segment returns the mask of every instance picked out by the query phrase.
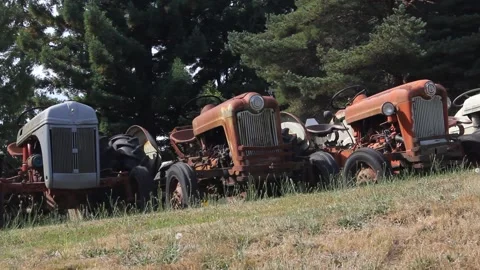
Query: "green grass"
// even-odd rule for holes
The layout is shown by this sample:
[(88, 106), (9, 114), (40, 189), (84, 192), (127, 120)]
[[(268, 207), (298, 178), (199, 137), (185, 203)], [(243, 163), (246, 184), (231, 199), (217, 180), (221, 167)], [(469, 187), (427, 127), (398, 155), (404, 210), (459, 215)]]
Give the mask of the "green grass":
[[(179, 211), (165, 211), (142, 214), (119, 213), (114, 217), (75, 222), (69, 221), (50, 221), (57, 224), (38, 226), (26, 224), (24, 228), (0, 230), (0, 268), (57, 269), (117, 268), (206, 269), (244, 269), (261, 268), (266, 269), (335, 268), (358, 269), (392, 269), (479, 268), (476, 239), (480, 238), (480, 175), (468, 170), (421, 177), (402, 177), (376, 185), (303, 194), (290, 193), (283, 197), (232, 203), (221, 203)], [(174, 237), (180, 233), (181, 239)]]

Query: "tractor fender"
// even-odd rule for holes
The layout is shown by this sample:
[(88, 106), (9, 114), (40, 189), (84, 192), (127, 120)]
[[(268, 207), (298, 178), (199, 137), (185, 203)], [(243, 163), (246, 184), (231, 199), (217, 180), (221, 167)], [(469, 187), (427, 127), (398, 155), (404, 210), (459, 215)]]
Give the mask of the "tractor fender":
[(138, 139), (139, 144), (141, 147), (147, 158), (147, 167), (152, 174), (154, 174), (160, 166), (161, 162), (162, 162), (162, 158), (160, 154), (160, 150), (154, 137), (144, 128), (138, 125), (134, 125), (129, 127), (125, 133), (126, 134), (133, 137)]
[(162, 162), (158, 169), (156, 174), (154, 178), (155, 181), (161, 181), (165, 178), (166, 172), (173, 164), (177, 162), (178, 161), (169, 160), (171, 161), (166, 161)]

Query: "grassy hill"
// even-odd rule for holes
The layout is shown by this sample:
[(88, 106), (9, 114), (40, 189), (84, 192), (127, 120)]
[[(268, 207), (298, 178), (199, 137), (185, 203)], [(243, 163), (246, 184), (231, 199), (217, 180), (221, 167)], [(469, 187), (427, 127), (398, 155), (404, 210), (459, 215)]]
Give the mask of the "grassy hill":
[(209, 206), (195, 209), (140, 215), (134, 215), (84, 222), (69, 222), (58, 225), (0, 231), (0, 269), (16, 268), (39, 269), (83, 269), (87, 268), (106, 269), (146, 268), (153, 269), (258, 269), (308, 269), (329, 268), (362, 269), (430, 269), (447, 268), (480, 269), (480, 176), (471, 170), (422, 178), (418, 177), (358, 188), (306, 194), (293, 194), (280, 198)]

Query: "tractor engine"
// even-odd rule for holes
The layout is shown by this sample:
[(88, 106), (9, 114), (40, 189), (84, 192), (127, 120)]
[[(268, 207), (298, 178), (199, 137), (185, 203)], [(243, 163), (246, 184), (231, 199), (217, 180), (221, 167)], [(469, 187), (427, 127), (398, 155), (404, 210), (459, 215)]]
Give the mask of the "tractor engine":
[(377, 115), (377, 116), (362, 120), (356, 123), (352, 123), (352, 127), (357, 130), (357, 134), (354, 134), (356, 138), (356, 141), (360, 142), (361, 146), (371, 148), (381, 152), (382, 153), (392, 153), (400, 151), (405, 151), (405, 147), (398, 123), (393, 121), (388, 121), (384, 115)]
[(31, 175), (34, 182), (40, 182), (44, 181), (43, 173), (43, 159), (40, 144), (38, 140), (35, 140), (32, 144), (32, 151), (31, 155), (27, 158), (26, 163), (28, 169)]
[(203, 146), (203, 152), (200, 156), (206, 157), (201, 161), (202, 165), (207, 165), (210, 169), (217, 168), (225, 168), (233, 166), (233, 164), (230, 151), (226, 137), (222, 127), (221, 127), (210, 130), (199, 137), (202, 142)]
[(210, 153), (209, 158), (212, 163), (212, 167), (220, 168), (224, 168), (231, 167), (232, 165), (232, 161), (230, 151), (228, 147), (228, 145), (216, 145), (212, 147), (212, 149), (208, 152)]

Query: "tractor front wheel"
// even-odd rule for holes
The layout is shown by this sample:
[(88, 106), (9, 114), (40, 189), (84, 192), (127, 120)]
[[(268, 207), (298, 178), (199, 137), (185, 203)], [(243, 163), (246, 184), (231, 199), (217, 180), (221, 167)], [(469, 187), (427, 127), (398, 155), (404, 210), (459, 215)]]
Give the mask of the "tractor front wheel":
[(185, 208), (199, 202), (200, 197), (197, 180), (195, 173), (192, 168), (188, 165), (181, 162), (177, 162), (170, 167), (167, 171), (166, 176), (165, 201), (167, 208), (176, 209), (180, 209)]
[(349, 187), (357, 185), (373, 184), (376, 183), (387, 176), (391, 173), (391, 168), (390, 163), (386, 160), (382, 154), (375, 150), (370, 148), (360, 148), (349, 156), (345, 164), (343, 171), (343, 185)]

